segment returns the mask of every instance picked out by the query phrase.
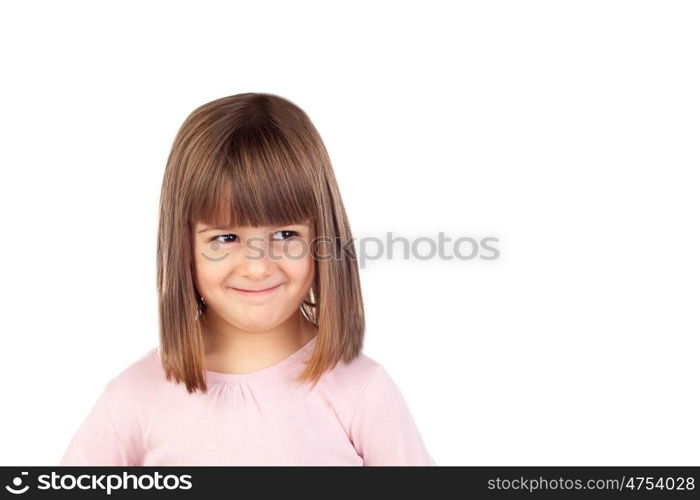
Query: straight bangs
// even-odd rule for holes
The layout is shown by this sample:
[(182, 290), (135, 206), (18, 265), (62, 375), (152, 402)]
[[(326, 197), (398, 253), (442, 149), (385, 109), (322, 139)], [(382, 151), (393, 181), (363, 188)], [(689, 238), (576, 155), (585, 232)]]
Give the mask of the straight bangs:
[(194, 226), (198, 221), (211, 227), (276, 226), (302, 223), (316, 220), (318, 204), (313, 188), (316, 184), (314, 173), (308, 164), (309, 160), (293, 149), (283, 135), (272, 127), (258, 124), (236, 130), (226, 141), (225, 145), (203, 164), (193, 167), (201, 177), (194, 176), (190, 222)]

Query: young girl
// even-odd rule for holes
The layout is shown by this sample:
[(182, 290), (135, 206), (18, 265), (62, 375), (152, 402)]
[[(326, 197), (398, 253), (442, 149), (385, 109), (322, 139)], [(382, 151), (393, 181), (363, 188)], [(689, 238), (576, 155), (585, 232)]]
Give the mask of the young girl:
[(194, 110), (179, 129), (168, 159), (162, 187), (157, 246), (157, 284), (160, 324), (160, 344), (111, 379), (72, 439), (60, 465), (164, 466), (168, 465), (436, 465), (425, 446), (402, 393), (383, 366), (362, 352), (365, 323), (358, 268), (350, 228), (325, 146), (308, 116), (292, 102), (272, 94), (244, 93), (215, 100)]

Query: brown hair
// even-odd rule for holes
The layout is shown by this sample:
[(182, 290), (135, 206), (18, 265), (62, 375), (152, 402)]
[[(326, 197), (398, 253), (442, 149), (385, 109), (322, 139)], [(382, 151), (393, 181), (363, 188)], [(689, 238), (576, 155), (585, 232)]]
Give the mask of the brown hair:
[(165, 169), (160, 200), (157, 245), (157, 288), (159, 307), (160, 358), (168, 380), (184, 383), (188, 392), (207, 391), (204, 369), (203, 327), (198, 317), (205, 307), (196, 288), (195, 275), (193, 229), (198, 221), (211, 226), (233, 227), (295, 224), (310, 218), (315, 226), (316, 245), (311, 248), (315, 269), (315, 277), (307, 297), (300, 306), (302, 314), (317, 327), (316, 348), (297, 381), (316, 383), (324, 372), (332, 368), (341, 360), (349, 362), (359, 355), (363, 342), (365, 323), (358, 268), (350, 228), (329, 157), (320, 135), (305, 112), (287, 99), (268, 93), (243, 93), (214, 100), (197, 108), (185, 119), (174, 140)]

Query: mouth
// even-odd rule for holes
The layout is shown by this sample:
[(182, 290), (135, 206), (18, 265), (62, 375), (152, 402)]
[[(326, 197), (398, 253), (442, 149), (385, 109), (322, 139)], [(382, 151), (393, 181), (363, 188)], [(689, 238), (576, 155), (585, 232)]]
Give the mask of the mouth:
[(266, 289), (256, 290), (250, 290), (235, 288), (230, 288), (233, 290), (241, 294), (249, 296), (262, 296), (271, 294), (279, 288), (283, 284), (280, 284)]

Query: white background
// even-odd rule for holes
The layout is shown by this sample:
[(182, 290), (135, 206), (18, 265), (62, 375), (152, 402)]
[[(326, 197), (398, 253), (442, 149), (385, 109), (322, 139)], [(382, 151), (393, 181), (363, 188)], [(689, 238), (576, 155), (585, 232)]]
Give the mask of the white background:
[(155, 262), (158, 199), (167, 155), (178, 127), (195, 107), (222, 96), (251, 91), (278, 93), (308, 112), (328, 147), (355, 237), (405, 236), (497, 237), (500, 257), (494, 261), (372, 260), (360, 271), (367, 314), (365, 353), (385, 365), (402, 390), (437, 465), (700, 465), (699, 339), (700, 269), (698, 174), (700, 119), (700, 13), (694, 1), (584, 1), (410, 2), (26, 2), (3, 5), (0, 20), (2, 54), (0, 211), (2, 296), (0, 464), (5, 465), (55, 465), (108, 380), (158, 343)]

